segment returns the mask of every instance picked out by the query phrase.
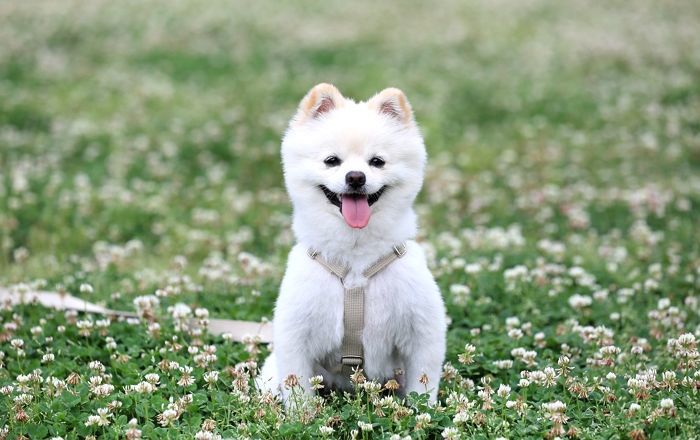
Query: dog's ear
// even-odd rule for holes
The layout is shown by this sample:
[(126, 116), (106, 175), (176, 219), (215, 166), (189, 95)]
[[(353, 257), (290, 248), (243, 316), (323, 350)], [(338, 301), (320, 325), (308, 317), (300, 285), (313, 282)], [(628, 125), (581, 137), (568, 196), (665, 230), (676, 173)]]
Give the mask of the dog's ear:
[(413, 114), (411, 106), (405, 95), (400, 89), (391, 87), (384, 89), (369, 100), (368, 107), (375, 109), (378, 113), (386, 115), (392, 118), (407, 125), (414, 123)]
[(345, 99), (335, 86), (326, 83), (322, 83), (313, 87), (302, 100), (300, 104), (296, 115), (294, 119), (295, 123), (301, 123), (307, 120), (317, 118), (329, 112), (334, 109), (344, 105)]

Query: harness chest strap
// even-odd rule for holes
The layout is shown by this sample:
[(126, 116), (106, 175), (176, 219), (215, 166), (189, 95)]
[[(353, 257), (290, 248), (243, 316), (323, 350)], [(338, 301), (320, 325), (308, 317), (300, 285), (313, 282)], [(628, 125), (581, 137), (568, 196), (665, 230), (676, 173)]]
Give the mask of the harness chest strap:
[[(349, 376), (354, 368), (361, 367), (364, 361), (362, 339), (362, 333), (364, 325), (364, 304), (365, 288), (360, 286), (355, 288), (344, 288), (344, 311), (343, 315), (344, 333), (341, 349), (341, 366), (343, 374)], [(393, 247), (393, 252), (382, 257), (362, 272), (363, 276), (368, 279), (373, 277), (391, 264), (395, 260), (406, 254), (406, 244), (402, 243)], [(340, 280), (343, 285), (345, 276), (349, 273), (349, 267), (341, 266), (328, 261), (320, 257), (318, 251), (309, 248), (308, 255)]]

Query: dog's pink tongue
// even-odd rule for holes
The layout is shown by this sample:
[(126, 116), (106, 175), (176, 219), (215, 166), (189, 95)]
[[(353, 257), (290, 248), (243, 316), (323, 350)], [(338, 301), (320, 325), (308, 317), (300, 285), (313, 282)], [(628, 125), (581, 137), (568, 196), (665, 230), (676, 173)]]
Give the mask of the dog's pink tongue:
[(342, 195), (342, 205), (341, 209), (343, 217), (348, 225), (354, 228), (362, 228), (366, 227), (369, 221), (371, 213), (367, 197), (365, 196), (355, 197), (347, 195)]

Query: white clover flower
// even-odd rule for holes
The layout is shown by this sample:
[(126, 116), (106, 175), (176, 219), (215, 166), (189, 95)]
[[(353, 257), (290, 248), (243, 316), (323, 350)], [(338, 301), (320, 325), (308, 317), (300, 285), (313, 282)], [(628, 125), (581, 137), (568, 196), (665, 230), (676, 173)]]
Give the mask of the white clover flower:
[(604, 346), (599, 349), (600, 354), (604, 356), (605, 357), (613, 357), (617, 355), (621, 352), (621, 349), (615, 346), (611, 345), (607, 346)]
[(511, 350), (511, 354), (515, 359), (523, 362), (529, 366), (534, 366), (536, 363), (537, 352), (525, 349), (521, 347)]
[(168, 426), (175, 420), (180, 416), (177, 410), (170, 408), (164, 411), (160, 414), (158, 419), (160, 424), (164, 427)]
[(416, 421), (421, 424), (426, 425), (430, 423), (432, 419), (429, 413), (423, 413), (416, 416)]
[(453, 418), (453, 423), (456, 424), (464, 424), (468, 422), (469, 420), (469, 414), (464, 410), (460, 410), (456, 412), (454, 417)]
[(665, 398), (661, 400), (659, 404), (660, 408), (665, 409), (670, 409), (675, 407), (673, 399), (669, 398)]
[(369, 432), (373, 431), (373, 425), (370, 423), (365, 422), (361, 421), (358, 421), (358, 427), (364, 432)]
[(550, 367), (547, 367), (543, 370), (544, 376), (543, 384), (547, 387), (553, 386), (556, 382), (557, 377), (558, 379), (558, 374), (554, 368)]
[(334, 433), (335, 432), (334, 428), (333, 428), (329, 426), (320, 426), (319, 429), (320, 433), (324, 436), (328, 436)]
[(179, 370), (181, 374), (180, 378), (177, 382), (178, 385), (184, 387), (189, 387), (195, 383), (195, 379), (191, 375), (193, 368), (189, 366), (185, 365), (180, 367)]
[(92, 328), (94, 327), (94, 323), (91, 320), (88, 319), (84, 320), (80, 320), (76, 322), (76, 326), (79, 330), (80, 335), (85, 337), (90, 336)]
[(513, 329), (508, 330), (508, 336), (513, 339), (517, 340), (523, 337), (524, 335), (523, 331), (521, 329), (517, 328), (513, 328)]
[(466, 261), (464, 258), (458, 257), (456, 258), (454, 258), (450, 263), (451, 267), (455, 269), (461, 268), (465, 266), (466, 265)]
[(92, 294), (94, 291), (93, 286), (87, 283), (82, 283), (79, 287), (79, 289), (80, 293), (85, 294)]
[(144, 394), (148, 394), (152, 393), (157, 389), (155, 385), (155, 384), (152, 383), (147, 381), (142, 381), (134, 387), (134, 390), (139, 393)]
[(177, 320), (182, 319), (186, 319), (192, 316), (192, 311), (190, 307), (182, 303), (178, 303), (173, 306), (169, 308), (171, 314), (173, 318)]
[(115, 389), (113, 385), (109, 384), (101, 384), (103, 385), (98, 385), (92, 388), (91, 391), (95, 396), (100, 397), (104, 397), (110, 395), (114, 390)]
[(109, 420), (112, 416), (111, 412), (110, 412), (109, 408), (99, 408), (97, 411), (98, 415), (90, 415), (85, 423), (85, 426), (90, 426), (94, 425), (101, 426), (106, 426), (110, 425), (111, 421)]
[(542, 406), (545, 411), (551, 414), (558, 413), (563, 413), (566, 409), (566, 404), (558, 400), (556, 401), (547, 403), (543, 403)]
[(608, 297), (610, 292), (606, 289), (599, 289), (601, 290), (596, 290), (593, 294), (593, 299), (600, 302), (605, 301)]
[(474, 362), (473, 357), (476, 351), (476, 347), (473, 344), (467, 343), (464, 348), (464, 352), (458, 355), (458, 360), (460, 363), (468, 365)]
[(696, 342), (696, 338), (694, 334), (690, 333), (685, 333), (681, 335), (680, 335), (678, 339), (677, 340), (678, 344), (682, 346), (690, 346), (695, 344)]
[(217, 371), (210, 371), (206, 373), (203, 376), (204, 381), (208, 384), (211, 385), (215, 384), (218, 380), (219, 376), (219, 372)]
[(519, 326), (521, 321), (518, 317), (509, 317), (507, 318), (506, 319), (506, 327), (509, 329), (515, 328), (515, 327)]
[(361, 386), (366, 392), (370, 394), (374, 394), (379, 393), (380, 389), (381, 391), (382, 386), (381, 384), (375, 381), (369, 381), (369, 380), (362, 383)]
[(150, 383), (155, 385), (159, 383), (160, 379), (160, 376), (156, 373), (149, 373), (145, 375), (145, 379)]
[(511, 389), (511, 387), (507, 385), (503, 384), (501, 384), (497, 390), (497, 394), (499, 397), (506, 398), (510, 395)]
[(17, 396), (13, 399), (14, 403), (20, 405), (26, 405), (33, 401), (34, 397), (35, 396), (26, 393), (22, 393)]
[(482, 267), (481, 264), (475, 263), (469, 263), (471, 264), (466, 264), (464, 268), (464, 271), (469, 274), (476, 274), (482, 271)]
[(317, 375), (310, 378), (309, 377), (309, 382), (311, 386), (311, 389), (316, 390), (324, 388), (323, 381), (323, 376), (319, 375)]
[(8, 395), (10, 394), (14, 391), (14, 387), (11, 385), (4, 385), (6, 386), (0, 387), (0, 394), (4, 395)]
[(497, 361), (493, 361), (493, 365), (500, 369), (508, 369), (512, 368), (513, 364), (513, 360), (495, 360)]
[(568, 302), (571, 307), (575, 309), (582, 309), (591, 306), (593, 300), (590, 296), (586, 295), (574, 294), (569, 298)]
[(453, 302), (457, 305), (463, 306), (467, 304), (467, 301), (471, 293), (471, 289), (467, 285), (459, 284), (454, 284), (450, 286), (450, 291), (452, 298)]
[(449, 440), (455, 440), (460, 438), (460, 433), (458, 429), (454, 427), (447, 427), (442, 431), (441, 435), (444, 439)]
[(145, 295), (134, 298), (133, 303), (138, 315), (142, 318), (153, 314), (155, 309), (159, 307), (160, 302), (157, 296), (153, 295)]
[(90, 369), (99, 373), (104, 373), (105, 369), (104, 365), (99, 361), (91, 361), (88, 365), (89, 369)]
[(644, 281), (644, 291), (648, 292), (651, 291), (658, 290), (659, 288), (659, 282), (656, 280), (651, 278)]

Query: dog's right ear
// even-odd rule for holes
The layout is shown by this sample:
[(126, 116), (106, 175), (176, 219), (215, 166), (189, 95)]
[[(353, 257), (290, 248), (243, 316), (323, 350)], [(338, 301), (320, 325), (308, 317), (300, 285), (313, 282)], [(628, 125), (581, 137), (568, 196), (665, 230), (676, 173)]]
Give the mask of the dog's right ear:
[(302, 100), (300, 104), (296, 115), (294, 119), (294, 123), (302, 123), (309, 120), (318, 118), (336, 108), (343, 106), (345, 99), (335, 86), (326, 83), (322, 83), (313, 87)]
[(378, 93), (368, 101), (369, 107), (374, 109), (379, 113), (394, 119), (407, 125), (410, 125), (414, 123), (412, 108), (404, 93), (399, 88), (390, 87)]

